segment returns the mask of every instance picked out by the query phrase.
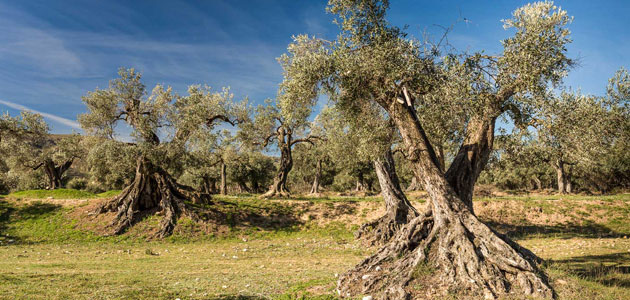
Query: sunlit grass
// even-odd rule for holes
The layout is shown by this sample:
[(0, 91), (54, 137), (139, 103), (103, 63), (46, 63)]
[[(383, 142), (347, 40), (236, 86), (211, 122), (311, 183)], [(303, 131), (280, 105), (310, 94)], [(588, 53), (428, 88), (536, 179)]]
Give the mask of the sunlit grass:
[(101, 198), (105, 198), (112, 197), (120, 193), (120, 190), (115, 190), (97, 194), (91, 193), (86, 191), (70, 189), (56, 189), (54, 190), (30, 190), (20, 191), (11, 193), (6, 197), (15, 198), (42, 199), (46, 199), (50, 198), (55, 199), (82, 199)]
[[(175, 234), (163, 240), (148, 241), (136, 233), (158, 223), (159, 215), (142, 220), (128, 235), (106, 237), (81, 230), (78, 222), (85, 222), (89, 219), (75, 220), (71, 215), (73, 208), (43, 201), (24, 202), (7, 198), (0, 201), (0, 299), (269, 299), (335, 299), (336, 274), (341, 274), (375, 250), (364, 247), (352, 238), (356, 226), (336, 221), (321, 224), (309, 219), (287, 225), (256, 229), (256, 223), (235, 224), (226, 232), (210, 236), (200, 236), (191, 220), (181, 219)], [(541, 232), (524, 235), (513, 233), (518, 242), (546, 260), (545, 268), (560, 299), (630, 299), (630, 239), (623, 237), (630, 231), (627, 220), (630, 213), (627, 194), (610, 196), (518, 196), (477, 200), (476, 206), (488, 201), (488, 207), (479, 210), (482, 218), (521, 230), (540, 228)], [(214, 200), (223, 205), (223, 212), (258, 214), (273, 212), (277, 215), (299, 216), (312, 206), (332, 216), (341, 212), (365, 220), (367, 214), (378, 208), (378, 196), (365, 199), (348, 197), (312, 198), (265, 200), (252, 195), (248, 197), (216, 196)], [(565, 216), (564, 220), (545, 219), (548, 213), (552, 216)], [(500, 217), (499, 209), (512, 208), (506, 211), (507, 216)], [(355, 210), (338, 211), (346, 204)], [(581, 218), (588, 219), (590, 223), (577, 223)], [(574, 220), (575, 224), (567, 224), (566, 220)], [(609, 235), (607, 231), (615, 231), (616, 235)], [(527, 219), (534, 215), (541, 219)]]

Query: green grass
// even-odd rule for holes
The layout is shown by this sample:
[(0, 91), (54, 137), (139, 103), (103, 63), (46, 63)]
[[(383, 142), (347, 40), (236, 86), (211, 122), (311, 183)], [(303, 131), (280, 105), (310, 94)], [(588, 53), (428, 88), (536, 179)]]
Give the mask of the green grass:
[(106, 198), (111, 197), (116, 195), (121, 192), (118, 190), (110, 191), (102, 193), (95, 194), (85, 191), (70, 189), (57, 189), (53, 190), (29, 190), (14, 192), (6, 196), (13, 198), (43, 199), (51, 197), (54, 199), (81, 199), (102, 198)]
[[(89, 222), (89, 218), (73, 220), (73, 208), (56, 204), (47, 200), (27, 202), (0, 198), (0, 299), (275, 299), (335, 299), (336, 276), (351, 268), (374, 250), (362, 246), (352, 238), (357, 225), (350, 225), (346, 218), (353, 215), (359, 224), (379, 206), (374, 197), (354, 201), (350, 198), (302, 199), (295, 201), (269, 201), (251, 197), (216, 197), (226, 220), (225, 231), (209, 236), (200, 234), (197, 223), (182, 218), (175, 235), (163, 240), (146, 241), (140, 233), (160, 222), (159, 216), (152, 216), (137, 224), (127, 235), (106, 237), (81, 230), (81, 222)], [(490, 202), (505, 201), (506, 213), (514, 216), (498, 216), (498, 209), (480, 213), (481, 217), (517, 230), (540, 228), (551, 231), (535, 235), (511, 235), (521, 244), (548, 261), (546, 269), (560, 299), (630, 299), (630, 240), (622, 235), (629, 232), (630, 207), (624, 203), (629, 200), (627, 195), (592, 196), (553, 197), (541, 196), (520, 196), (481, 200)], [(546, 207), (541, 214), (558, 214), (587, 219), (591, 222), (572, 226), (561, 222), (538, 224), (541, 219), (528, 219), (528, 212), (537, 207)], [(590, 227), (606, 232), (614, 228), (619, 235), (589, 235), (582, 232)], [(430, 277), (430, 268), (418, 269), (418, 275)], [(316, 219), (300, 219), (299, 216), (319, 212)], [(322, 224), (322, 217), (330, 220)], [(99, 197), (95, 195), (83, 199)]]

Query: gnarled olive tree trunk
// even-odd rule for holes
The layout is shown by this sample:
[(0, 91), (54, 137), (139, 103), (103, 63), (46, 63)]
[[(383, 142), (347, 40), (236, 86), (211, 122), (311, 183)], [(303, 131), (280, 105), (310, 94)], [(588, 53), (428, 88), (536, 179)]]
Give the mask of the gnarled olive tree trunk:
[(567, 171), (567, 166), (569, 169), (572, 167), (560, 158), (555, 163), (551, 164), (556, 171), (557, 176), (557, 180), (558, 192), (562, 194), (567, 194), (572, 193), (572, 187), (570, 175), (570, 170)]
[(280, 146), (281, 154), (279, 168), (277, 173), (272, 184), (267, 192), (260, 197), (267, 198), (276, 196), (285, 197), (290, 196), (290, 192), (287, 187), (286, 183), (288, 175), (292, 168), (293, 164), (291, 148), (290, 143), (285, 143)]
[(402, 226), (408, 223), (413, 219), (420, 215), (407, 199), (400, 186), (399, 179), (396, 173), (395, 164), (391, 150), (389, 148), (381, 158), (374, 160), (374, 165), (381, 190), (381, 194), (385, 202), (386, 212), (383, 216), (373, 221), (363, 224), (354, 236), (363, 240), (372, 245), (381, 245), (389, 241)]
[[(474, 119), (469, 122), (466, 137), (455, 160), (446, 174), (441, 170), (435, 153), (412, 107), (401, 105), (395, 102), (390, 105), (382, 104), (396, 124), (403, 138), (408, 157), (412, 163), (414, 171), (422, 183), (430, 198), (427, 211), (402, 228), (385, 246), (340, 277), (338, 284), (339, 293), (344, 296), (370, 295), (377, 299), (435, 298), (449, 292), (453, 292), (491, 299), (510, 293), (552, 299), (554, 292), (537, 266), (540, 259), (508, 238), (499, 234), (480, 221), (472, 211), (472, 193), (478, 174), (487, 161), (487, 157), (492, 148), (494, 124), (495, 118)], [(421, 293), (413, 287), (417, 285), (424, 286)]]
[(116, 197), (99, 208), (97, 213), (110, 212), (118, 212), (111, 225), (114, 229), (113, 234), (121, 234), (129, 227), (149, 213), (158, 213), (163, 216), (159, 229), (155, 236), (160, 238), (171, 234), (179, 217), (183, 214), (195, 219), (198, 217), (185, 205), (185, 200), (192, 200), (195, 204), (210, 203), (210, 195), (197, 193), (192, 188), (179, 184), (163, 169), (154, 165), (143, 157), (138, 159), (135, 177), (132, 183), (128, 186)]
[(48, 189), (52, 190), (57, 189), (62, 187), (62, 180), (65, 173), (71, 166), (74, 160), (75, 159), (70, 159), (59, 165), (56, 165), (52, 159), (48, 158), (32, 169), (36, 170), (41, 167), (46, 175), (48, 180)]
[(318, 158), (317, 162), (315, 175), (312, 186), (310, 192), (311, 195), (319, 195), (320, 180), (322, 171), (322, 160)]
[(204, 176), (202, 179), (202, 188), (205, 194), (216, 194), (217, 192), (216, 179), (213, 178), (209, 176)]

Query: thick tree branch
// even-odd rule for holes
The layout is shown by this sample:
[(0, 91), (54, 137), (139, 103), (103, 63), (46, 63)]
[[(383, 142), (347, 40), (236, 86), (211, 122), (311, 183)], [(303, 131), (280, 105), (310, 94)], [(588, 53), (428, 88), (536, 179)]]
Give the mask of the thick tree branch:
[(318, 136), (307, 136), (309, 137), (297, 139), (292, 141), (290, 145), (292, 146), (296, 144), (306, 142), (312, 144), (310, 145), (314, 145), (314, 140), (320, 139), (318, 140), (322, 140), (324, 139)]
[(218, 120), (228, 123), (233, 126), (235, 126), (236, 122), (229, 119), (230, 118), (224, 115), (216, 115), (211, 117), (206, 120), (206, 125), (211, 126), (214, 122)]

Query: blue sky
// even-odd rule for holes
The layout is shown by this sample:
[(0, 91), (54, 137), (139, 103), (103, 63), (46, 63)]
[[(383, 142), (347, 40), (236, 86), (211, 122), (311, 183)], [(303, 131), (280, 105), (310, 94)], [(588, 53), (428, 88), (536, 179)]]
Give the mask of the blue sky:
[[(285, 50), (293, 35), (304, 33), (332, 39), (336, 34), (336, 26), (331, 23), (333, 17), (325, 12), (326, 1), (219, 0), (197, 1), (76, 1), (0, 0), (0, 109), (14, 114), (26, 108), (43, 113), (55, 133), (67, 133), (77, 129), (76, 116), (85, 111), (80, 97), (97, 87), (105, 88), (120, 66), (133, 67), (143, 72), (145, 84), (151, 89), (157, 82), (170, 85), (182, 94), (189, 84), (207, 84), (217, 89), (229, 85), (238, 99), (247, 96), (255, 103), (262, 103), (265, 98), (274, 97), (282, 75), (276, 60)], [(630, 39), (628, 34), (630, 1), (555, 1), (576, 18), (571, 26), (573, 42), (569, 47), (569, 56), (580, 59), (580, 66), (573, 70), (565, 83), (586, 93), (603, 94), (608, 79), (621, 66), (630, 67)], [(484, 50), (488, 53), (498, 53), (501, 47), (499, 41), (511, 34), (502, 29), (501, 19), (509, 18), (512, 11), (528, 1), (415, 1), (392, 0), (388, 19), (397, 25), (409, 25), (408, 31), (419, 38), (423, 31), (439, 34), (439, 25), (448, 26), (463, 18), (470, 21), (457, 23), (449, 38), (450, 43), (461, 50)]]

